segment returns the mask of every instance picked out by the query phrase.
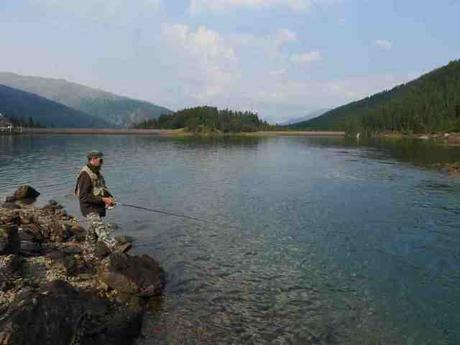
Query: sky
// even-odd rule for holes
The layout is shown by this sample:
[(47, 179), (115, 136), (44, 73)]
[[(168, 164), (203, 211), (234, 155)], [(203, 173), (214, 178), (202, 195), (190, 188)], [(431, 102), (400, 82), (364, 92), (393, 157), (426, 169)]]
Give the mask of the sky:
[(60, 78), (131, 97), (148, 101), (174, 110), (201, 105), (208, 105), (231, 109), (256, 111), (262, 119), (274, 123), (305, 116), (311, 111), (339, 106), (408, 81), (460, 57), (460, 36), (457, 29), (460, 12), (460, 0), (183, 0), (0, 0), (0, 70), (27, 75)]

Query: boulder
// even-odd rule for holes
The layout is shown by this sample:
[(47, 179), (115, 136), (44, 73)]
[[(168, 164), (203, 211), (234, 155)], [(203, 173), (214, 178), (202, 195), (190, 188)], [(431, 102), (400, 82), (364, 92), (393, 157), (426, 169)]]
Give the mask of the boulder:
[(41, 194), (32, 187), (28, 185), (21, 185), (23, 186), (19, 186), (17, 190), (15, 191), (14, 196), (15, 200), (35, 199)]
[(18, 232), (20, 240), (32, 241), (37, 242), (42, 242), (43, 240), (43, 235), (41, 230), (39, 226), (35, 224), (27, 224), (29, 225), (25, 225), (18, 228)]
[(112, 310), (106, 298), (99, 297), (95, 291), (80, 292), (63, 281), (58, 280), (50, 283), (45, 289), (37, 290), (28, 289), (18, 295), (14, 302), (10, 304), (0, 321), (0, 344), (4, 345), (17, 344), (40, 345), (100, 344), (104, 345), (132, 344), (135, 338), (139, 335), (142, 322), (142, 310), (138, 309), (124, 310)]
[(10, 255), (6, 256), (0, 256), (0, 291), (5, 291), (9, 289), (14, 285), (13, 281), (18, 278), (21, 272), (22, 264), (23, 260), (20, 256), (14, 255)]
[(18, 229), (16, 225), (0, 225), (0, 255), (9, 254), (14, 254), (18, 253), (20, 244), (19, 239), (18, 233)]
[(21, 255), (28, 256), (37, 256), (42, 254), (42, 247), (40, 242), (37, 242), (25, 240), (21, 240), (20, 243), (20, 247), (19, 252)]
[(13, 202), (10, 202), (8, 201), (4, 203), (0, 206), (7, 209), (17, 209), (21, 208), (21, 206)]
[(133, 241), (132, 237), (131, 237), (124, 235), (117, 235), (119, 236), (115, 236), (115, 240), (116, 240), (118, 244), (132, 243)]
[(150, 297), (161, 293), (165, 283), (165, 275), (163, 270), (153, 259), (146, 255), (138, 256), (132, 256), (122, 253), (114, 253), (99, 267), (98, 277), (104, 284), (117, 291), (126, 294), (135, 295), (141, 297)]
[(102, 259), (106, 257), (111, 254), (111, 251), (104, 242), (100, 241), (97, 241), (94, 248), (94, 256), (97, 258)]

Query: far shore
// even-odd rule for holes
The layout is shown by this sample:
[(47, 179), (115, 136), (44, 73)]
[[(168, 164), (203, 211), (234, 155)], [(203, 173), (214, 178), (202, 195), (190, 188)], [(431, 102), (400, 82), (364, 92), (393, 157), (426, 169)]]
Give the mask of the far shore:
[[(88, 128), (23, 128), (22, 134), (77, 134), (94, 135), (148, 135), (172, 137), (189, 136), (195, 135), (194, 133), (186, 131), (183, 129), (110, 129)], [(345, 136), (345, 132), (339, 131), (260, 131), (256, 132), (244, 132), (224, 134), (215, 134), (217, 136), (222, 135), (255, 136), (333, 136), (338, 137)], [(205, 136), (213, 136), (214, 134), (208, 134)]]

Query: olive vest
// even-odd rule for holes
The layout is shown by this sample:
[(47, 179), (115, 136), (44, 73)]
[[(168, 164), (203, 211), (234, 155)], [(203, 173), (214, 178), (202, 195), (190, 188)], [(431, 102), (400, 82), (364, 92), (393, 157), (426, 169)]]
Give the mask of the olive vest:
[[(85, 165), (80, 171), (78, 175), (77, 180), (77, 182), (82, 173), (87, 173), (89, 176), (91, 180), (92, 186), (92, 192), (94, 196), (98, 196), (103, 197), (107, 194), (107, 190), (104, 178), (101, 174), (97, 174), (92, 171)], [(78, 182), (75, 189), (75, 194), (78, 198), (80, 193)]]

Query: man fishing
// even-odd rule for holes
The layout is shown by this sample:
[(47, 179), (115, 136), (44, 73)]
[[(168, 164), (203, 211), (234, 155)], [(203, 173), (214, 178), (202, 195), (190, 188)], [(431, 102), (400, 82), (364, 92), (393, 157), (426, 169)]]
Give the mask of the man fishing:
[(79, 199), (82, 215), (87, 219), (89, 224), (86, 236), (86, 243), (94, 248), (98, 241), (102, 242), (113, 252), (127, 252), (132, 247), (128, 242), (119, 246), (117, 242), (111, 235), (111, 229), (104, 223), (102, 219), (106, 214), (106, 208), (115, 206), (115, 202), (113, 197), (108, 190), (106, 186), (105, 181), (100, 171), (103, 163), (103, 153), (99, 151), (90, 151), (87, 155), (87, 164), (81, 169), (76, 181), (75, 193)]

